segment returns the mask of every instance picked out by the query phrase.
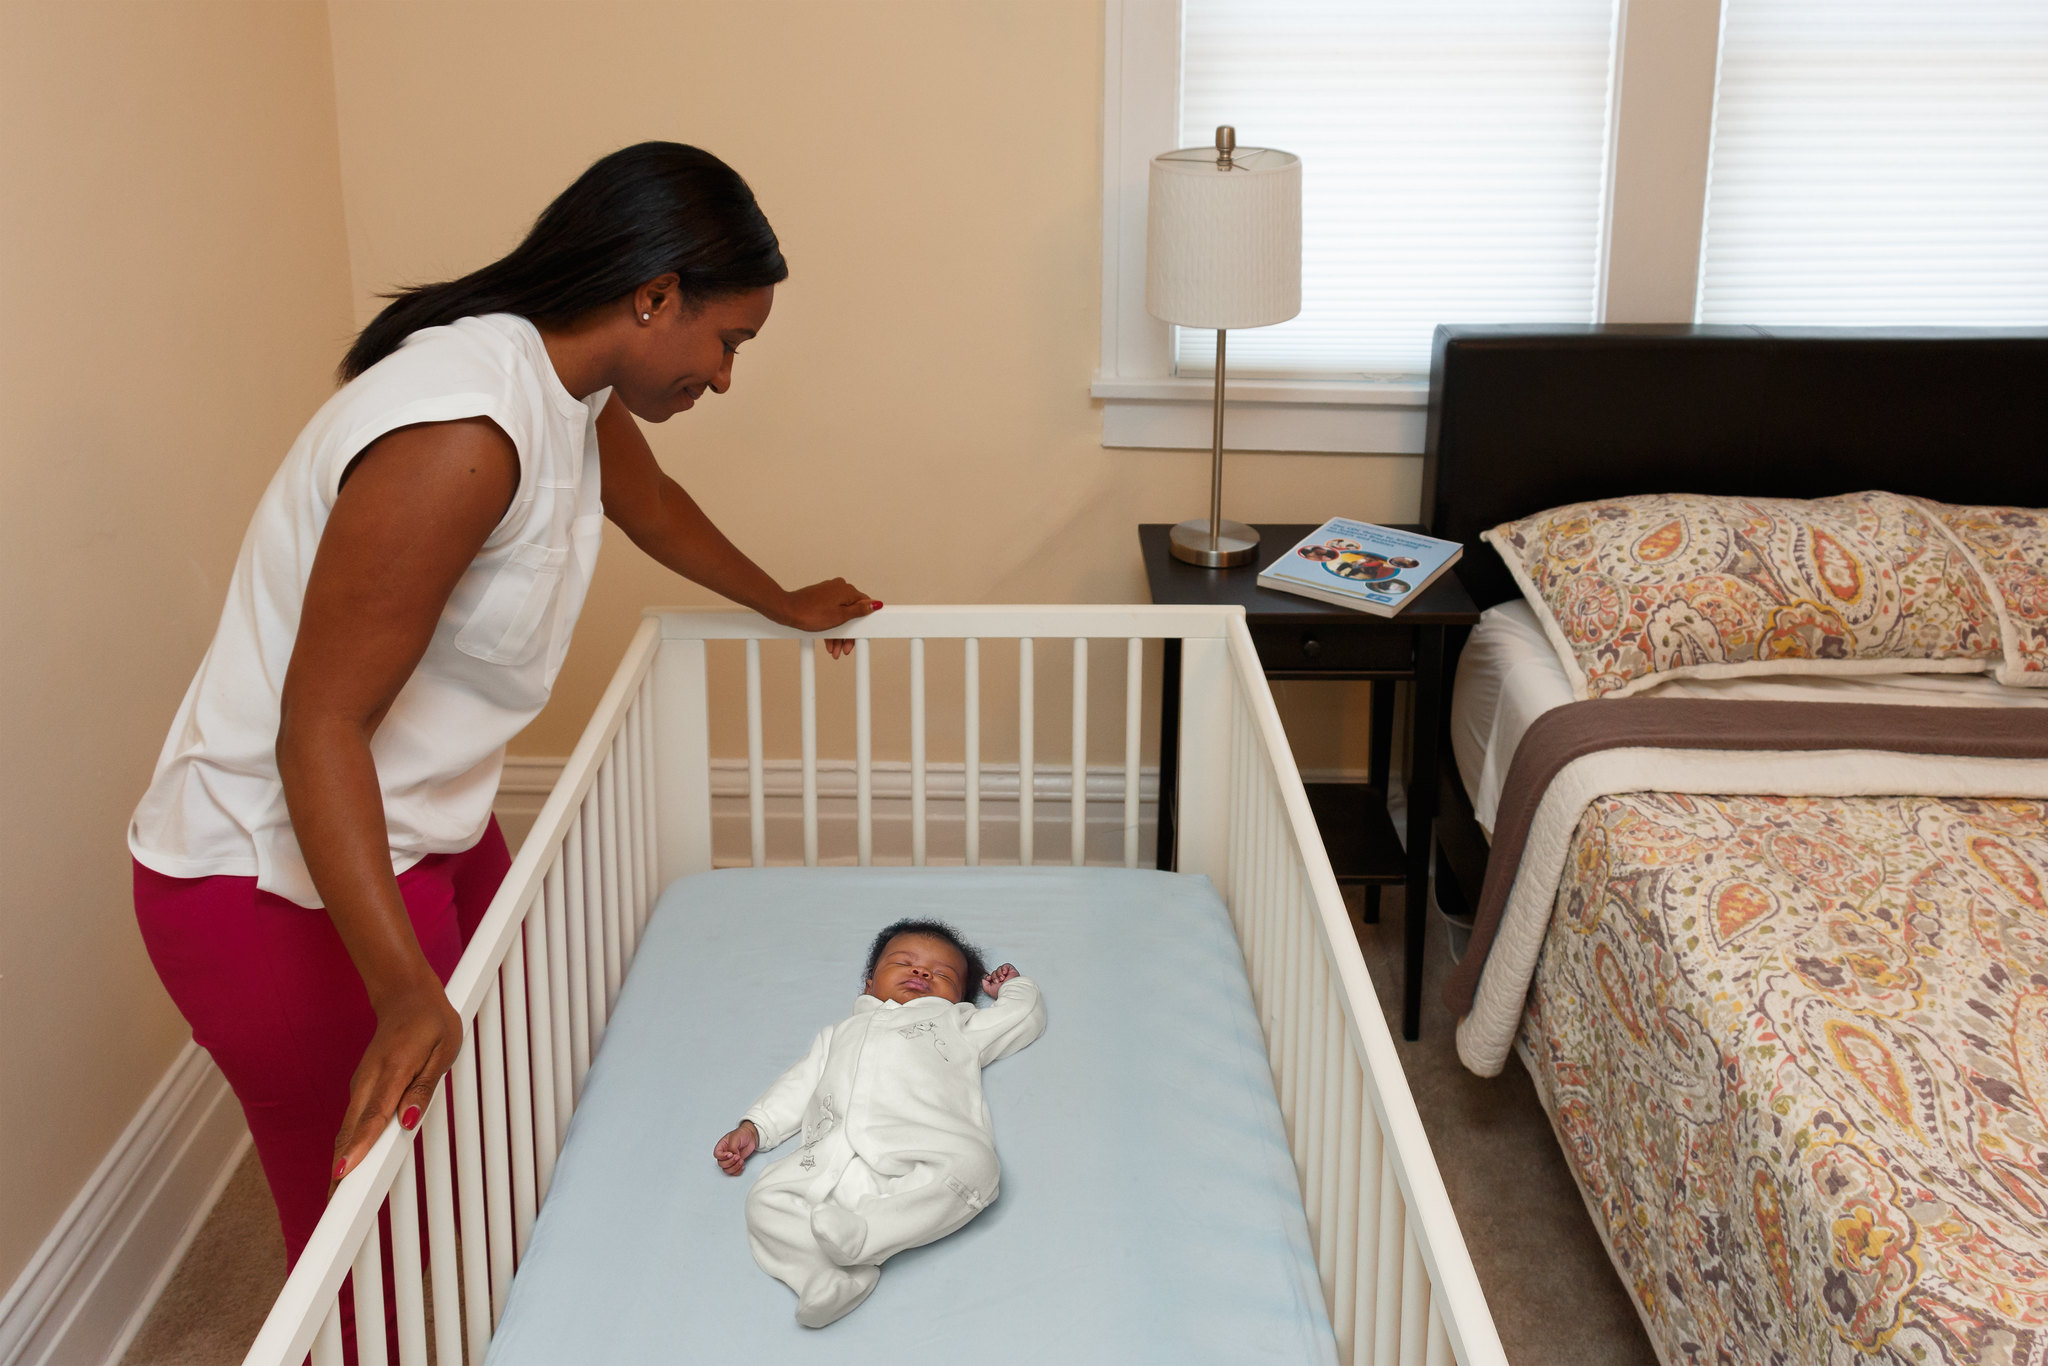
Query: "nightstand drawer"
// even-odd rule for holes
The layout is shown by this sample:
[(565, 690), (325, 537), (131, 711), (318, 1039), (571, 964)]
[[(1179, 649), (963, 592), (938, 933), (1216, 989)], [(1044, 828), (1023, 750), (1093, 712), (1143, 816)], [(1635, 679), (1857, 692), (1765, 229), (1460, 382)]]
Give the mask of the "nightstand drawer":
[(1374, 627), (1365, 627), (1349, 622), (1335, 622), (1331, 628), (1287, 626), (1251, 626), (1249, 630), (1264, 670), (1271, 672), (1373, 672), (1395, 674), (1413, 674), (1413, 630), (1379, 625), (1376, 618)]

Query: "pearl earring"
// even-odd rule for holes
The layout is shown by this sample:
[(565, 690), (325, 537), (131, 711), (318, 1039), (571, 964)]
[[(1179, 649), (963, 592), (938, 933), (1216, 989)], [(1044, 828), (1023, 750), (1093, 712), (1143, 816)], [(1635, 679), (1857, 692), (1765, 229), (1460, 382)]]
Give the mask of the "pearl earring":
[(643, 322), (651, 320), (651, 314), (644, 311), (641, 315)]

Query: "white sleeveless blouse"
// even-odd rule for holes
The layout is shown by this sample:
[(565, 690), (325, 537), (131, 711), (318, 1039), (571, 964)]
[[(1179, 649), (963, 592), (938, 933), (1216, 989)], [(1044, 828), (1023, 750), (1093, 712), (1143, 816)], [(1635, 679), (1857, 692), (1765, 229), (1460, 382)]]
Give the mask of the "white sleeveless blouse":
[(128, 833), (136, 860), (169, 877), (254, 876), (261, 888), (313, 909), (321, 905), (291, 828), (275, 759), (282, 687), (317, 546), (348, 464), (377, 438), (404, 426), (482, 416), (499, 425), (518, 450), (519, 484), (512, 504), (448, 599), (426, 652), (372, 739), (395, 873), (431, 854), (467, 850), (482, 836), (497, 789), (506, 742), (536, 715), (549, 696), (584, 601), (601, 542), (602, 512), (595, 420), (611, 391), (577, 400), (561, 385), (534, 325), (519, 316), (494, 314), (416, 332), (394, 353), (336, 392), (304, 429), (262, 497), (242, 544), (217, 633), (184, 699)]

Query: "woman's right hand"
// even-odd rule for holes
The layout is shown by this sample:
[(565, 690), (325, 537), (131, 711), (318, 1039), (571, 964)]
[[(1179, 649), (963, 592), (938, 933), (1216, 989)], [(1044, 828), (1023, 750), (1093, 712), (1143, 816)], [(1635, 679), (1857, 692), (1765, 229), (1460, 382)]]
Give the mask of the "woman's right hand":
[(462, 1021), (439, 982), (431, 979), (381, 1002), (376, 1031), (352, 1079), (348, 1107), (335, 1142), (332, 1182), (336, 1183), (362, 1161), (394, 1115), (408, 1132), (416, 1128), (431, 1102), (439, 1082), (452, 1065), (463, 1043)]

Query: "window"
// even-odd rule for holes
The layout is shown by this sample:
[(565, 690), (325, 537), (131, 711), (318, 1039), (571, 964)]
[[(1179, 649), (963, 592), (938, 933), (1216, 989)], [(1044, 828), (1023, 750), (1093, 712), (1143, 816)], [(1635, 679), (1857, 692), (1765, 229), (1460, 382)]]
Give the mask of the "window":
[[(1420, 453), (1424, 440), (1430, 338), (1437, 321), (1597, 320), (1613, 290), (1602, 236), (1611, 230), (1618, 0), (1137, 0), (1105, 0), (1103, 347), (1093, 394), (1103, 400), (1103, 445), (1205, 449), (1209, 446), (1213, 332), (1176, 333), (1143, 310), (1145, 195), (1150, 157), (1175, 147), (1210, 144), (1217, 123), (1235, 125), (1241, 145), (1277, 146), (1305, 158), (1304, 313), (1295, 322), (1233, 334), (1228, 444), (1239, 450)], [(1699, 68), (1696, 164), (1704, 166), (1716, 0), (1638, 0), (1646, 30), (1672, 29), (1663, 16), (1707, 9), (1706, 51), (1685, 58)], [(1681, 259), (1680, 307), (1690, 309), (1698, 258), (1696, 198)], [(1637, 84), (1653, 94), (1673, 84), (1653, 78)]]
[(2048, 321), (2048, 3), (2025, 0), (1726, 0), (1697, 311), (1703, 323), (2036, 325)]
[[(1303, 309), (1291, 322), (1232, 334), (1232, 375), (1409, 380), (1427, 377), (1433, 328), (1440, 322), (1590, 322), (1595, 319), (1615, 0), (1184, 0), (1178, 146), (1207, 146), (1218, 124), (1233, 124), (1241, 144), (1285, 148), (1304, 163)], [(1214, 332), (1176, 328), (1175, 373), (1202, 376), (1213, 374)]]

